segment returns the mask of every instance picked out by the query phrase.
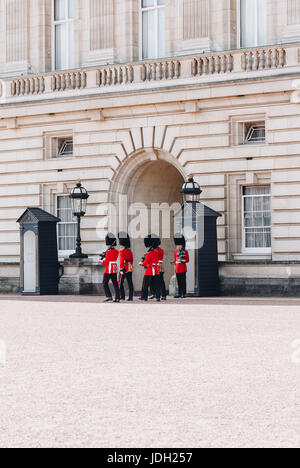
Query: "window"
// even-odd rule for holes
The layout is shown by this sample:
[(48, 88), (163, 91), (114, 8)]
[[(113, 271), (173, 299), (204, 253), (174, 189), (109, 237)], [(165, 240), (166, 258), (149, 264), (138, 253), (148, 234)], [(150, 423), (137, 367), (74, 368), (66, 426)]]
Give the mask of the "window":
[(53, 49), (54, 69), (57, 70), (69, 69), (74, 68), (74, 0), (53, 0), (53, 35), (54, 45)]
[(248, 123), (244, 123), (244, 144), (260, 143), (265, 142), (266, 137), (265, 130), (265, 122), (252, 122)]
[(238, 4), (240, 15), (240, 38), (239, 40), (241, 48), (254, 47), (262, 45), (266, 45), (267, 41), (267, 0), (238, 0)]
[(266, 116), (263, 114), (257, 114), (249, 115), (250, 114), (242, 116), (235, 116), (231, 118), (231, 145), (248, 145), (252, 144), (263, 145), (267, 143), (266, 134)]
[(73, 137), (71, 136), (61, 136), (59, 137), (50, 137), (50, 141), (48, 142), (49, 150), (50, 152), (48, 157), (53, 158), (73, 157)]
[(142, 39), (141, 50), (142, 59), (149, 59), (163, 57), (165, 56), (165, 0), (141, 0), (141, 35)]
[(258, 251), (271, 252), (271, 199), (270, 186), (251, 186), (243, 188), (243, 218), (242, 222), (243, 228), (243, 251)]
[(71, 200), (68, 196), (57, 196), (57, 216), (62, 220), (58, 224), (58, 250), (62, 252), (70, 252), (75, 250), (76, 242), (76, 223), (73, 216)]
[(57, 141), (57, 157), (72, 156), (73, 154), (73, 141), (70, 137), (70, 139), (64, 139), (58, 138)]

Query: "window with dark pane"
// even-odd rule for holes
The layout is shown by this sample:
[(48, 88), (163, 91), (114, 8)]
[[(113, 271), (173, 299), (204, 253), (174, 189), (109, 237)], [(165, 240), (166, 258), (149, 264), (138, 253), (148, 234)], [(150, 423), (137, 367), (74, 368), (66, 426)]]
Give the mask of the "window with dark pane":
[(68, 156), (72, 156), (73, 154), (73, 139), (71, 138), (68, 139), (60, 138), (58, 140), (58, 157)]
[(245, 123), (244, 128), (244, 144), (258, 143), (262, 143), (266, 141), (266, 139), (265, 122), (248, 122), (250, 123)]

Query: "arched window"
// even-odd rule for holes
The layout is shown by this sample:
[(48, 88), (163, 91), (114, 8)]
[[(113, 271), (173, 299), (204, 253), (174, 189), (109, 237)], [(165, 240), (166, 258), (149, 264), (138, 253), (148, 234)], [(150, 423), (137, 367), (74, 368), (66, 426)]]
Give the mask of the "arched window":
[(74, 0), (53, 0), (53, 68), (56, 70), (73, 69), (74, 67)]
[(149, 59), (163, 57), (165, 56), (165, 0), (141, 0), (141, 59)]
[(267, 0), (238, 0), (238, 7), (240, 19), (240, 47), (244, 48), (249, 47), (253, 47), (262, 45), (266, 45), (267, 41)]

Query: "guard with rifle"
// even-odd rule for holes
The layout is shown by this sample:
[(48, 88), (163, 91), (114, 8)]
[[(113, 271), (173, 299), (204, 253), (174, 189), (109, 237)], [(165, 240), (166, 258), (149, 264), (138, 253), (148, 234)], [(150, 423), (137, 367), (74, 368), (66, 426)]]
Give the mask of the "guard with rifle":
[(120, 246), (120, 263), (119, 282), (120, 294), (121, 300), (125, 300), (125, 293), (124, 284), (126, 278), (129, 289), (129, 296), (128, 301), (133, 301), (134, 290), (132, 278), (133, 274), (133, 254), (131, 250), (131, 241), (127, 233), (119, 233), (118, 237)]
[[(157, 246), (156, 250), (158, 254), (159, 259), (158, 266), (159, 274), (159, 278), (156, 280), (159, 282), (160, 294), (162, 302), (167, 300), (167, 294), (165, 282), (164, 277), (165, 270), (164, 259), (164, 250), (160, 247), (161, 245), (161, 239), (157, 236), (153, 235), (150, 237), (154, 238), (157, 237)], [(155, 286), (155, 277), (153, 277), (151, 281), (150, 290), (152, 295), (149, 299), (155, 299), (156, 297)]]
[(187, 290), (187, 265), (190, 261), (188, 252), (186, 249), (186, 241), (184, 236), (179, 233), (174, 236), (174, 241), (177, 248), (174, 253), (175, 269), (175, 273), (177, 278), (179, 293), (175, 298), (185, 298)]
[(160, 294), (159, 273), (159, 269), (158, 265), (159, 261), (159, 257), (156, 248), (158, 247), (157, 240), (157, 235), (154, 239), (150, 234), (144, 240), (145, 247), (149, 249), (142, 261), (140, 265), (145, 268), (145, 273), (142, 290), (142, 294), (140, 300), (144, 301), (148, 301), (148, 297), (150, 284), (152, 279), (154, 280), (154, 284), (155, 294), (157, 302), (160, 302)]
[(100, 256), (100, 263), (106, 267), (104, 272), (103, 287), (105, 292), (106, 298), (105, 302), (109, 302), (113, 301), (113, 300), (109, 285), (109, 282), (112, 281), (114, 287), (115, 293), (115, 298), (114, 302), (119, 304), (120, 300), (120, 294), (118, 282), (118, 266), (117, 262), (119, 254), (118, 250), (115, 248), (117, 245), (117, 239), (112, 233), (108, 233), (105, 240), (106, 244), (109, 248), (104, 252)]

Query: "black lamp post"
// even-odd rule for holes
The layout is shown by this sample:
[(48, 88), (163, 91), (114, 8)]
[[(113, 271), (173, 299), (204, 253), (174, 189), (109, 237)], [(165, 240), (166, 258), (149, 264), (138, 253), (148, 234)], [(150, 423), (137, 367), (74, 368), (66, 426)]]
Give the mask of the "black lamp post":
[(77, 183), (76, 187), (71, 190), (70, 196), (72, 203), (72, 208), (73, 214), (77, 219), (77, 233), (76, 246), (76, 250), (74, 254), (70, 256), (70, 258), (81, 259), (88, 258), (88, 256), (82, 253), (81, 244), (80, 226), (81, 222), (81, 217), (86, 214), (87, 201), (89, 197), (87, 190), (81, 185), (80, 179)]
[(196, 203), (200, 201), (200, 196), (202, 192), (202, 191), (198, 183), (194, 181), (194, 176), (190, 175), (192, 176), (189, 176), (188, 180), (183, 186), (181, 192), (183, 199), (183, 203)]

